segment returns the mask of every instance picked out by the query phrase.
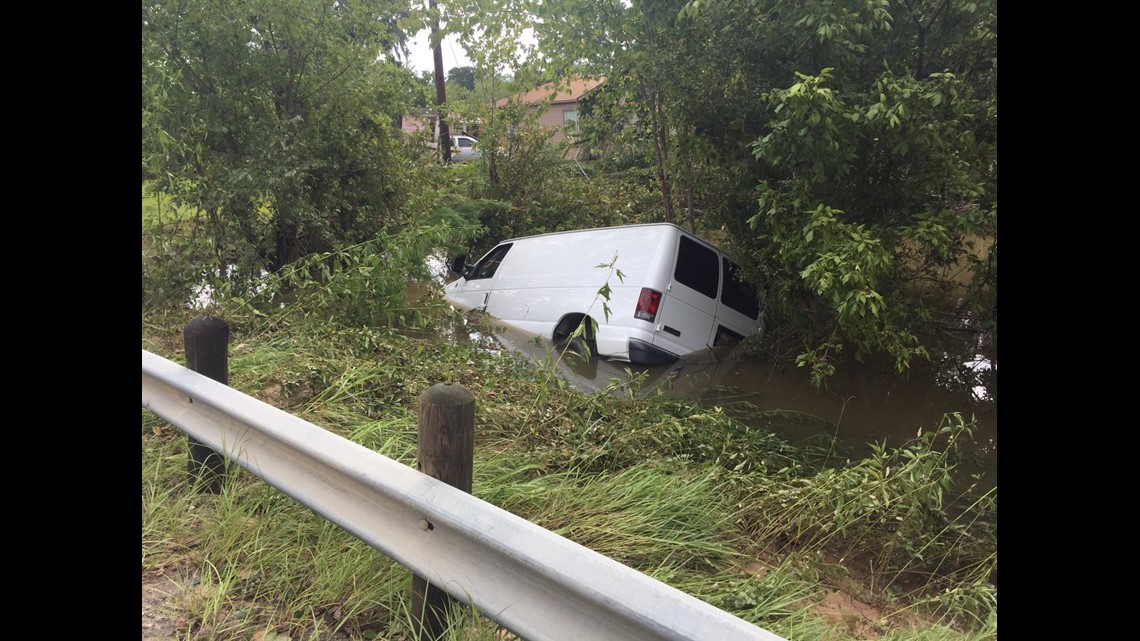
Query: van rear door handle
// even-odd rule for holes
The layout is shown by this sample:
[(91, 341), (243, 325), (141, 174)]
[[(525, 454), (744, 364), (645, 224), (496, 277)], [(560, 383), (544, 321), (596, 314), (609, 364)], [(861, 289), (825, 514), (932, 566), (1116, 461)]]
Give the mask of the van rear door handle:
[(488, 303), (489, 297), (489, 293), (491, 292), (486, 292), (484, 298), (484, 300), (482, 304), (482, 308), (485, 312)]

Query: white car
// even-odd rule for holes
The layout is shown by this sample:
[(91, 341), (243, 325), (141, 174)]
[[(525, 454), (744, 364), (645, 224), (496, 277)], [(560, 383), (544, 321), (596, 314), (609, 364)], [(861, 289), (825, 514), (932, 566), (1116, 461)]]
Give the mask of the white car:
[[(565, 344), (579, 325), (585, 324), (585, 340), (590, 353), (608, 359), (650, 365), (674, 361), (681, 356), (741, 339), (763, 330), (760, 305), (752, 287), (739, 279), (740, 269), (722, 251), (673, 224), (647, 224), (554, 233), (502, 241), (473, 265), (465, 265), (465, 256), (457, 256), (451, 268), (462, 276), (445, 287), (445, 297), (458, 308), (482, 310), (509, 326)], [(601, 299), (598, 292), (606, 286), (609, 300)]]
[(478, 141), (473, 137), (465, 135), (453, 135), (451, 139), (452, 152), (451, 159), (454, 162), (459, 162), (479, 159), (481, 153), (477, 146)]

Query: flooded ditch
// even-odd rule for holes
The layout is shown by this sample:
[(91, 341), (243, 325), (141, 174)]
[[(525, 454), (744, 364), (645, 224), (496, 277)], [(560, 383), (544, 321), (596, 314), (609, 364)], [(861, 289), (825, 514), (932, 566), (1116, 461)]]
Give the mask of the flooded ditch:
[[(471, 323), (449, 328), (447, 340), (471, 342), (489, 350), (510, 349), (537, 364), (554, 362), (560, 374), (585, 393), (599, 393), (616, 387), (625, 392), (632, 376), (641, 394), (657, 391), (723, 408), (743, 423), (777, 430), (780, 436), (795, 444), (815, 443), (834, 438), (852, 458), (870, 453), (870, 444), (884, 444), (894, 448), (943, 425), (948, 414), (956, 413), (973, 426), (973, 443), (962, 447), (966, 458), (958, 468), (960, 483), (970, 483), (976, 475), (981, 491), (997, 486), (997, 376), (988, 334), (966, 332), (945, 351), (931, 351), (931, 361), (915, 360), (906, 374), (899, 374), (891, 361), (880, 359), (842, 363), (823, 389), (812, 385), (809, 370), (745, 355), (739, 347), (717, 348), (691, 355), (669, 365), (648, 367), (599, 359), (551, 358), (554, 348), (550, 341), (501, 325), (493, 333), (474, 328), (495, 325), (491, 323)], [(429, 260), (429, 267), (440, 284), (446, 281), (449, 272), (443, 259)], [(769, 421), (773, 411), (793, 420)]]
[(990, 359), (974, 348), (961, 353), (940, 353), (929, 362), (915, 362), (905, 375), (899, 375), (888, 362), (843, 363), (822, 389), (812, 385), (808, 370), (743, 355), (739, 347), (719, 348), (688, 356), (670, 365), (647, 367), (596, 359), (585, 362), (576, 358), (552, 359), (553, 347), (550, 342), (505, 326), (491, 333), (472, 329), (485, 323), (470, 323), (451, 332), (450, 340), (465, 340), (492, 350), (507, 348), (538, 364), (554, 362), (558, 372), (585, 393), (602, 393), (616, 386), (624, 390), (633, 376), (641, 394), (659, 391), (669, 396), (687, 398), (731, 412), (738, 420), (770, 429), (772, 411), (793, 419), (780, 422), (779, 434), (792, 443), (819, 442), (821, 437), (834, 437), (851, 457), (869, 453), (869, 444), (880, 443), (899, 447), (922, 432), (937, 430), (949, 413), (959, 413), (966, 422), (974, 422), (974, 443), (964, 448), (967, 458), (960, 468), (963, 480), (979, 474), (979, 489), (995, 487), (997, 449), (996, 372)]
[[(916, 360), (905, 375), (898, 374), (891, 363), (872, 359), (864, 363), (850, 362), (840, 365), (823, 389), (813, 386), (808, 370), (744, 355), (739, 347), (710, 349), (681, 359), (674, 364), (649, 367), (596, 359), (585, 362), (576, 358), (556, 359), (557, 371), (585, 393), (599, 393), (616, 386), (628, 390), (632, 376), (640, 394), (656, 391), (723, 408), (744, 423), (772, 429), (771, 413), (778, 412), (794, 420), (779, 421), (779, 435), (793, 443), (818, 442), (822, 436), (836, 439), (851, 457), (868, 453), (870, 444), (902, 445), (922, 431), (937, 430), (947, 414), (959, 413), (966, 422), (972, 422), (974, 443), (966, 447), (967, 459), (959, 469), (964, 481), (977, 474), (981, 490), (996, 486), (997, 442), (997, 411), (996, 366), (989, 357), (986, 336), (978, 333), (977, 340), (952, 351), (933, 353), (930, 362)], [(464, 322), (444, 329), (434, 336), (444, 340), (474, 344), (487, 351), (513, 350), (537, 364), (554, 362), (550, 342), (508, 327), (486, 332), (487, 323)], [(427, 266), (441, 284), (449, 273), (443, 258), (432, 257)], [(206, 286), (196, 291), (190, 307), (207, 307), (213, 292)], [(431, 287), (410, 283), (411, 299), (427, 294)]]

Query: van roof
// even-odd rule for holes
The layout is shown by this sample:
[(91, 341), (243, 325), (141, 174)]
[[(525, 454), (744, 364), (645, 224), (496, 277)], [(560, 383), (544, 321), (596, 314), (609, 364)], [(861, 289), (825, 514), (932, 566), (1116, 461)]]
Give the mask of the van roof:
[(608, 226), (553, 232), (510, 238), (499, 241), (495, 246), (507, 243), (511, 243), (536, 238), (573, 234), (595, 231), (629, 229), (663, 227), (667, 227), (675, 229), (681, 233), (693, 238), (723, 254), (728, 254), (723, 250), (709, 241), (686, 230), (674, 223), (648, 223)]
[(688, 231), (673, 223), (665, 223), (651, 223), (633, 224), (560, 231), (517, 237), (501, 240), (498, 244), (520, 241), (535, 238), (572, 234), (595, 231), (645, 228), (660, 227), (670, 227), (675, 229), (682, 233), (699, 240), (712, 247), (716, 247), (712, 243)]

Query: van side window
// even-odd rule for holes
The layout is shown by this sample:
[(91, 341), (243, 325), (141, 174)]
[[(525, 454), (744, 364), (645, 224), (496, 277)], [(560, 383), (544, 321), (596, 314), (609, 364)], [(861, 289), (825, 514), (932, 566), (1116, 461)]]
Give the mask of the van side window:
[(506, 244), (495, 248), (477, 263), (467, 278), (468, 281), (473, 280), (490, 278), (494, 275), (498, 267), (511, 247), (511, 244)]
[(716, 299), (719, 283), (719, 264), (717, 254), (713, 251), (684, 236), (681, 235), (674, 277), (677, 282), (691, 288), (712, 299)]
[(721, 298), (722, 303), (752, 319), (756, 319), (759, 313), (759, 304), (753, 286), (740, 280), (740, 271), (738, 266), (726, 258), (722, 258), (725, 277)]

